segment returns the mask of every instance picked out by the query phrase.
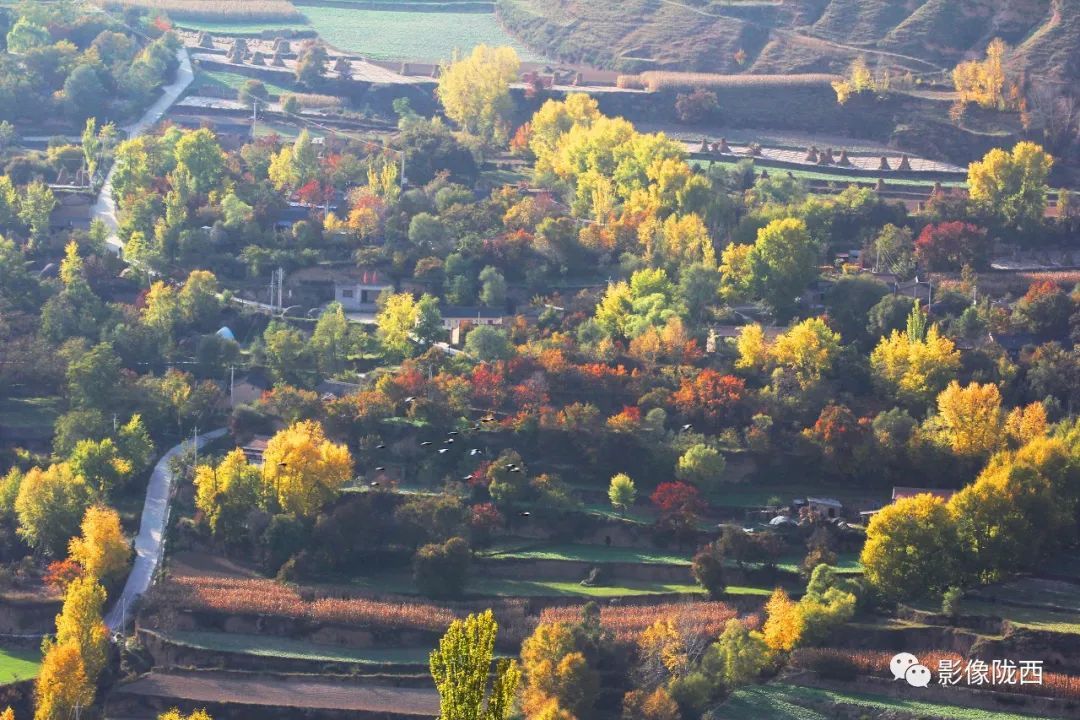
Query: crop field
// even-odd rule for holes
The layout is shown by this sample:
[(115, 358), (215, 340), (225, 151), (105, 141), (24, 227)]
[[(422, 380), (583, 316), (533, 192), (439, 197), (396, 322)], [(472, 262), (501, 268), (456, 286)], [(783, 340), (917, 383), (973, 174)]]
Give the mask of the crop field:
[(40, 668), (41, 654), (37, 649), (0, 649), (0, 685), (36, 678)]
[[(704, 592), (697, 584), (686, 584), (639, 581), (622, 581), (609, 585), (584, 586), (577, 582), (484, 577), (474, 575), (464, 589), (467, 596), (476, 598), (553, 597), (606, 598), (672, 594), (691, 595), (700, 595)], [(419, 594), (409, 573), (384, 573), (377, 575), (352, 578), (352, 585), (374, 592), (404, 595), (414, 595)], [(747, 588), (745, 594), (769, 593), (765, 589)]]
[[(671, 615), (677, 618), (681, 628), (713, 637), (720, 635), (728, 621), (738, 616), (736, 609), (724, 602), (710, 602), (688, 603), (666, 603), (654, 605), (614, 606), (603, 606), (600, 611), (601, 624), (622, 641), (632, 641), (643, 631), (652, 625), (658, 617)], [(546, 608), (541, 615), (540, 622), (557, 622), (574, 623), (580, 619), (582, 610), (580, 606)]]
[(303, 16), (289, 0), (98, 0), (98, 4), (109, 10), (122, 10), (133, 8), (165, 12), (174, 20), (195, 20), (217, 22), (236, 22), (303, 21)]
[(451, 59), (456, 51), (467, 53), (480, 43), (495, 46), (509, 45), (514, 46), (523, 61), (539, 61), (543, 60), (519, 44), (499, 26), (493, 14), (466, 12), (399, 12), (395, 11), (308, 6), (304, 8), (304, 14), (326, 42), (340, 50), (358, 53), (368, 58), (380, 60), (404, 60), (434, 62)]
[[(840, 704), (857, 706), (865, 711), (867, 717), (877, 717), (894, 712), (908, 713), (921, 718), (948, 720), (1035, 720), (1035, 716), (996, 711), (983, 710), (912, 700), (904, 700), (860, 693), (845, 693), (781, 684), (770, 684), (738, 689), (731, 695), (730, 699), (715, 711), (713, 717), (718, 720), (820, 720), (835, 717), (832, 709)], [(828, 709), (830, 714), (825, 714), (822, 709)]]

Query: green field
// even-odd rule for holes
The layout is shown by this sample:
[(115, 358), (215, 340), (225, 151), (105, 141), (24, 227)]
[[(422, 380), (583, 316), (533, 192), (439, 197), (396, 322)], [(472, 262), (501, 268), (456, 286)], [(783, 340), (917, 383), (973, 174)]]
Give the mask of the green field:
[(498, 545), (479, 554), (483, 557), (540, 560), (583, 561), (593, 563), (624, 563), (657, 564), (689, 566), (691, 561), (691, 554), (676, 553), (621, 547), (608, 547), (600, 545), (577, 545), (573, 544), (557, 545), (524, 545), (511, 543)]
[[(781, 684), (772, 684), (736, 690), (728, 701), (712, 713), (714, 720), (826, 720), (837, 716), (830, 710), (840, 704), (856, 705), (866, 710), (866, 717), (878, 717), (888, 712), (905, 712), (926, 720), (1032, 720), (1041, 716), (975, 709), (911, 700), (902, 700), (860, 693), (845, 693)], [(814, 708), (827, 708), (831, 711), (827, 714)]]
[(0, 649), (0, 686), (15, 682), (36, 678), (40, 668), (41, 656), (40, 651), (36, 649)]
[(184, 20), (176, 22), (177, 26), (184, 29), (199, 30), (204, 30), (211, 33), (228, 34), (257, 35), (265, 32), (278, 33), (291, 30), (295, 31), (312, 30), (310, 26), (301, 21), (269, 22), (239, 22), (235, 23), (202, 21), (198, 20)]
[(246, 654), (261, 657), (272, 657), (288, 659), (375, 665), (399, 664), (427, 666), (430, 648), (370, 648), (360, 649), (323, 645), (280, 637), (210, 632), (178, 631), (167, 634), (168, 639), (178, 644), (209, 651)]
[(961, 614), (974, 615), (982, 615), (1004, 619), (1019, 627), (1040, 631), (1080, 635), (1080, 614), (1056, 611), (1040, 608), (1027, 608), (974, 600), (965, 600), (961, 607)]
[[(793, 176), (800, 179), (833, 182), (842, 184), (856, 182), (874, 184), (878, 178), (873, 175), (844, 173), (841, 169), (834, 172), (813, 170), (789, 169)], [(908, 178), (895, 178), (883, 173), (886, 185), (909, 187), (932, 187), (935, 181), (940, 181), (943, 187), (966, 187), (966, 182), (952, 179), (932, 173), (925, 173), (925, 178), (912, 179)], [(767, 166), (761, 166), (773, 176), (785, 175), (789, 168), (782, 168)], [(712, 163), (733, 171), (736, 167), (737, 161), (717, 160)], [(711, 161), (694, 159), (691, 163), (705, 168)], [(761, 172), (755, 166), (755, 172)]]
[[(197, 73), (195, 81), (192, 87), (192, 94), (200, 94), (200, 90), (209, 89), (237, 91), (251, 78), (245, 75), (223, 71), (210, 71), (202, 70)], [(263, 80), (263, 84), (271, 95), (280, 95), (293, 92), (290, 88)]]
[[(475, 597), (561, 597), (604, 598), (678, 593), (683, 594), (702, 594), (702, 589), (695, 584), (662, 583), (658, 582), (624, 582), (615, 585), (583, 586), (576, 582), (495, 578), (479, 576), (471, 579), (466, 589), (466, 594)], [(410, 575), (406, 571), (351, 578), (352, 584), (372, 591), (406, 595), (415, 595), (417, 591)], [(767, 594), (771, 591), (760, 588), (730, 588), (732, 594)]]
[(519, 44), (500, 27), (493, 14), (481, 13), (428, 12), (394, 11), (305, 6), (303, 12), (325, 41), (340, 50), (358, 53), (366, 57), (379, 60), (404, 60), (434, 62), (451, 59), (456, 49), (466, 54), (479, 44), (515, 47), (523, 61), (539, 61), (543, 60)]
[(0, 400), (0, 427), (16, 430), (42, 432), (48, 435), (52, 435), (52, 429), (59, 414), (58, 407), (58, 398), (48, 397), (38, 398), (11, 398)]

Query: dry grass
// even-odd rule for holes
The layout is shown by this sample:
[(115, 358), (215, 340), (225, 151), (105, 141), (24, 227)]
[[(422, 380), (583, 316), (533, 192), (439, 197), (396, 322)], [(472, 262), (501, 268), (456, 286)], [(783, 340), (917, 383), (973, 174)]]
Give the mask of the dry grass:
[(283, 103), (289, 98), (294, 98), (301, 108), (322, 109), (334, 109), (342, 107), (342, 99), (337, 96), (307, 93), (289, 93), (280, 97)]
[(99, 4), (110, 10), (123, 10), (132, 7), (152, 11), (166, 12), (174, 20), (191, 20), (213, 22), (267, 22), (300, 20), (304, 17), (289, 0), (96, 0)]
[(237, 614), (258, 614), (341, 624), (443, 632), (458, 615), (452, 610), (432, 604), (375, 600), (366, 598), (320, 596), (318, 591), (301, 592), (299, 588), (269, 580), (242, 580), (229, 578), (186, 577), (174, 579), (156, 590), (156, 598), (174, 608)]
[(839, 77), (827, 74), (794, 74), (776, 75), (722, 74), (658, 71), (647, 71), (637, 75), (622, 75), (617, 78), (617, 87), (629, 89), (645, 89), (651, 92), (680, 89), (705, 88), (719, 89), (726, 88), (740, 88), (813, 87), (820, 86), (831, 87), (831, 83)]

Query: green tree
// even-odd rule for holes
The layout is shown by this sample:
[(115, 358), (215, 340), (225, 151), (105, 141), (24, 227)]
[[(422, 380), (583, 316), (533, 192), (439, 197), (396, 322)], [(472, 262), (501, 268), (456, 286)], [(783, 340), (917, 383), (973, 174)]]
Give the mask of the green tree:
[(430, 657), (430, 670), (440, 697), (440, 712), (438, 720), (505, 720), (512, 714), (514, 701), (521, 673), (514, 660), (500, 660), (496, 663), (492, 679), (492, 660), (498, 626), (490, 609), (479, 615), (470, 615), (464, 620), (454, 620)]
[(310, 341), (310, 347), (322, 374), (332, 374), (341, 370), (349, 354), (350, 338), (348, 322), (341, 304), (334, 302), (327, 306), (317, 322)]
[(78, 358), (69, 363), (67, 374), (68, 389), (71, 401), (76, 407), (104, 410), (113, 408), (119, 400), (117, 391), (120, 386), (120, 361), (110, 343), (99, 343)]
[(174, 149), (174, 155), (177, 172), (188, 179), (190, 185), (187, 189), (193, 193), (206, 193), (216, 188), (225, 170), (225, 156), (213, 131), (207, 128), (200, 129), (185, 133), (177, 142)]
[(789, 218), (771, 222), (759, 231), (756, 241), (747, 254), (748, 279), (750, 290), (768, 304), (777, 315), (786, 318), (794, 312), (795, 299), (803, 294), (810, 283), (817, 277), (818, 248), (811, 237), (803, 220)]
[(122, 457), (117, 447), (110, 438), (97, 441), (87, 439), (80, 441), (75, 447), (68, 461), (74, 474), (80, 476), (96, 490), (100, 497), (107, 498), (115, 487), (122, 485), (131, 476), (132, 464)]
[(24, 54), (33, 49), (49, 45), (52, 41), (49, 31), (45, 27), (30, 21), (26, 16), (20, 16), (6, 36), (7, 52), (18, 54)]
[(64, 108), (71, 120), (79, 121), (101, 114), (105, 107), (108, 94), (97, 73), (91, 65), (81, 64), (70, 73), (63, 86)]
[(48, 238), (51, 214), (58, 203), (51, 189), (45, 184), (39, 181), (35, 181), (27, 186), (20, 201), (19, 210), (19, 218), (30, 230), (31, 248), (37, 248)]
[(329, 56), (325, 46), (319, 42), (312, 42), (305, 45), (300, 52), (295, 71), (297, 81), (310, 88), (318, 87), (322, 82)]
[(464, 349), (472, 357), (485, 362), (492, 362), (511, 358), (514, 353), (514, 349), (505, 331), (490, 325), (481, 325), (470, 330), (466, 337)]
[(625, 512), (629, 508), (636, 502), (637, 492), (636, 485), (629, 475), (622, 473), (612, 476), (608, 491), (608, 496), (612, 506), (621, 512)]
[(675, 472), (677, 479), (693, 484), (706, 493), (715, 488), (726, 468), (726, 461), (723, 455), (713, 447), (699, 443), (692, 446), (685, 451), (678, 461)]
[(302, 334), (297, 330), (284, 323), (272, 321), (263, 334), (267, 365), (276, 379), (294, 385), (303, 386), (302, 378), (309, 377), (306, 373), (309, 355), (309, 347)]
[(436, 543), (425, 545), (417, 550), (412, 560), (413, 578), (418, 590), (426, 596), (436, 598), (456, 598), (463, 594), (468, 578), (471, 554), (468, 544), (462, 537), (452, 537), (444, 543)]
[(205, 270), (194, 270), (189, 275), (178, 295), (177, 299), (181, 318), (187, 324), (203, 329), (209, 329), (218, 319), (221, 308), (221, 302), (218, 295), (219, 291), (217, 278), (213, 273)]
[(414, 329), (414, 333), (421, 347), (428, 347), (444, 336), (442, 315), (439, 310), (439, 300), (435, 296), (425, 293), (416, 304), (416, 323)]
[(499, 308), (504, 306), (506, 302), (507, 285), (504, 276), (495, 268), (491, 266), (486, 266), (479, 275), (479, 279), (482, 285), (480, 300), (487, 307)]
[(771, 653), (761, 633), (750, 630), (742, 620), (730, 619), (718, 641), (709, 648), (703, 661), (703, 668), (710, 674), (720, 676), (727, 688), (734, 688), (754, 681), (769, 664), (771, 659)]

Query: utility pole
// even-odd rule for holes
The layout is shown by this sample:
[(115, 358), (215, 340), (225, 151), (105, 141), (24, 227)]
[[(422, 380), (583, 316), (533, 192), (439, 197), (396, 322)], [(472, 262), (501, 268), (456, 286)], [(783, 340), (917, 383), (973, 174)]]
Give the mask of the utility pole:
[(230, 369), (230, 382), (229, 386), (230, 390), (230, 407), (235, 407), (235, 398), (234, 394), (235, 382), (235, 366), (231, 364)]

